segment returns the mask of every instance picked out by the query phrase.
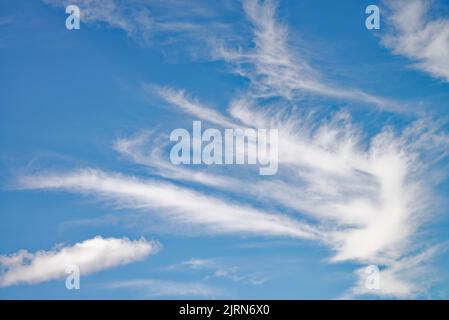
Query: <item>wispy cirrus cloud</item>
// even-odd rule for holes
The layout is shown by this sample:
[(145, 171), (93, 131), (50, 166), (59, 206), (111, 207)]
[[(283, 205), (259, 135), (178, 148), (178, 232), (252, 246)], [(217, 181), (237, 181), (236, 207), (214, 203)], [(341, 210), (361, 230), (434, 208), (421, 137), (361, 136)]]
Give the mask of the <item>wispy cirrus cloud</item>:
[(223, 44), (215, 48), (215, 56), (235, 65), (235, 72), (250, 79), (253, 87), (250, 95), (254, 98), (260, 98), (281, 96), (290, 100), (300, 98), (306, 94), (317, 95), (344, 100), (352, 100), (371, 104), (391, 111), (403, 111), (399, 104), (389, 99), (367, 93), (362, 90), (334, 84), (327, 80), (317, 68), (313, 67), (305, 56), (293, 50), (288, 40), (288, 30), (287, 26), (276, 20), (277, 1), (269, 1), (249, 0), (243, 2), (244, 11), (253, 28), (253, 38), (254, 48), (246, 50), (239, 48), (233, 49)]
[(131, 3), (119, 0), (103, 1), (93, 0), (78, 0), (74, 1), (68, 0), (43, 0), (45, 4), (64, 8), (69, 5), (78, 5), (81, 11), (80, 15), (82, 23), (97, 24), (103, 24), (109, 27), (124, 30), (130, 36), (143, 43), (148, 42), (153, 32), (155, 22), (149, 9), (144, 3), (134, 1)]
[(60, 189), (98, 196), (122, 207), (144, 210), (150, 210), (157, 213), (167, 221), (186, 225), (201, 226), (204, 231), (223, 233), (246, 233), (267, 236), (272, 235), (300, 238), (316, 238), (319, 234), (314, 228), (287, 216), (274, 214), (253, 208), (249, 206), (232, 203), (214, 196), (208, 195), (169, 183), (165, 183), (160, 180), (140, 179), (119, 174), (105, 172), (93, 169), (88, 169), (64, 174), (60, 174), (22, 177), (19, 182), (19, 186), (24, 189)]
[[(357, 90), (342, 88), (322, 80), (321, 74), (291, 50), (287, 40), (287, 28), (276, 19), (276, 2), (249, 0), (244, 2), (244, 11), (253, 28), (255, 48), (247, 50), (230, 50), (228, 46), (219, 47), (214, 54), (237, 67), (239, 73), (251, 81), (249, 91), (234, 97), (226, 114), (203, 104), (183, 90), (152, 86), (151, 90), (168, 104), (181, 110), (191, 116), (222, 128), (244, 126), (255, 128), (275, 128), (279, 130), (279, 173), (270, 180), (251, 175), (247, 166), (238, 167), (234, 171), (217, 168), (202, 171), (195, 167), (179, 167), (167, 162), (166, 145), (152, 133), (117, 140), (114, 146), (116, 150), (133, 161), (148, 167), (154, 174), (172, 181), (167, 183), (161, 179), (145, 179), (92, 169), (25, 176), (20, 179), (19, 186), (25, 189), (64, 190), (95, 196), (120, 207), (149, 211), (162, 217), (169, 224), (196, 227), (197, 232), (295, 238), (314, 241), (331, 249), (334, 253), (330, 260), (334, 262), (353, 261), (359, 264), (380, 264), (386, 280), (383, 289), (373, 294), (402, 297), (418, 294), (425, 288), (412, 284), (413, 277), (403, 274), (422, 276), (422, 263), (430, 256), (420, 243), (419, 231), (432, 220), (436, 202), (435, 185), (448, 176), (441, 163), (448, 154), (448, 137), (439, 124), (428, 119), (421, 119), (410, 123), (404, 128), (384, 127), (373, 133), (366, 133), (362, 124), (355, 123), (348, 112), (343, 110), (326, 116), (306, 109), (291, 109), (291, 102), (300, 103), (302, 95), (309, 94), (334, 98), (363, 101), (387, 108), (394, 107), (389, 101)], [(353, 295), (366, 294), (359, 281), (351, 291)], [(279, 102), (273, 103), (271, 97), (276, 97)], [(148, 153), (148, 145), (154, 149)]]
[(131, 280), (117, 281), (107, 284), (105, 287), (109, 289), (119, 289), (121, 290), (126, 289), (141, 292), (143, 298), (164, 297), (178, 297), (182, 298), (189, 297), (214, 298), (226, 296), (226, 294), (219, 288), (215, 287), (199, 282), (191, 282), (169, 281), (154, 279), (129, 279)]
[[(279, 150), (282, 169), (275, 179), (268, 181), (258, 181), (259, 177), (243, 178), (241, 169), (225, 176), (221, 173), (212, 174), (203, 172), (202, 179), (190, 178), (192, 182), (208, 185), (239, 197), (246, 195), (267, 206), (274, 201), (281, 206), (295, 210), (298, 217), (306, 218), (310, 223), (300, 222), (295, 218), (275, 212), (266, 212), (238, 202), (229, 203), (228, 200), (157, 180), (141, 179), (91, 169), (62, 174), (47, 174), (24, 177), (19, 181), (20, 187), (28, 189), (60, 189), (98, 196), (118, 206), (155, 212), (169, 223), (202, 226), (196, 230), (209, 233), (246, 234), (269, 236), (282, 236), (319, 241), (335, 251), (334, 261), (356, 261), (363, 264), (381, 264), (396, 272), (383, 271), (391, 277), (389, 292), (395, 293), (393, 276), (399, 274), (398, 267), (406, 265), (403, 261), (419, 251), (419, 246), (414, 245), (415, 232), (432, 217), (432, 203), (434, 199), (430, 193), (435, 180), (444, 178), (444, 173), (431, 169), (447, 152), (447, 136), (439, 133), (438, 128), (423, 120), (417, 122), (398, 134), (387, 128), (365, 142), (357, 129), (353, 128), (347, 113), (338, 113), (326, 122), (307, 121), (298, 114), (285, 117), (282, 110), (262, 110), (246, 105), (241, 105), (230, 113), (236, 121), (256, 127), (278, 127), (281, 135)], [(140, 141), (120, 139), (117, 150), (125, 153), (139, 163), (146, 164), (145, 159), (160, 175), (175, 180), (189, 180), (189, 173), (194, 173), (196, 169), (182, 168), (182, 176), (177, 176), (168, 168), (174, 165), (159, 166), (141, 151), (147, 147), (144, 138)], [(209, 182), (222, 180), (232, 182), (232, 187)], [(216, 122), (216, 114), (210, 112), (204, 114), (215, 114), (211, 121)]]
[(10, 255), (0, 255), (0, 287), (4, 287), (24, 283), (33, 284), (51, 280), (63, 278), (68, 275), (65, 272), (67, 266), (72, 265), (78, 266), (82, 275), (88, 274), (142, 260), (148, 256), (157, 252), (161, 246), (158, 242), (148, 241), (144, 239), (134, 240), (130, 240), (126, 238), (103, 238), (97, 235), (97, 237), (77, 243), (72, 246), (59, 247), (53, 250), (47, 251), (39, 251), (35, 253), (31, 253), (25, 250), (22, 250)]
[(366, 268), (361, 268), (355, 271), (358, 278), (357, 284), (341, 297), (348, 299), (362, 295), (379, 295), (389, 297), (405, 299), (418, 296), (424, 292), (436, 282), (440, 280), (430, 271), (432, 267), (430, 262), (441, 248), (434, 246), (424, 250), (418, 254), (395, 261), (386, 268), (380, 270), (379, 275), (379, 288), (375, 291), (366, 287), (366, 283), (367, 277)]
[(432, 5), (435, 1), (415, 0), (400, 0), (398, 1), (386, 1), (392, 13), (388, 20), (392, 29), (382, 38), (383, 42), (387, 47), (392, 49), (393, 53), (404, 56), (413, 61), (413, 67), (429, 74), (436, 78), (449, 82), (449, 19), (444, 17), (436, 18), (432, 14)]
[[(90, 25), (99, 25), (114, 29), (123, 30), (128, 36), (144, 46), (155, 44), (155, 38), (159, 38), (158, 45), (163, 45), (177, 43), (185, 43), (186, 47), (195, 46), (207, 46), (217, 37), (228, 39), (236, 35), (228, 35), (228, 25), (223, 22), (219, 21), (217, 11), (227, 9), (227, 5), (223, 4), (219, 9), (214, 8), (206, 1), (199, 0), (187, 3), (183, 1), (137, 0), (132, 1), (120, 0), (41, 0), (46, 4), (59, 8), (64, 8), (69, 5), (77, 5), (81, 12), (81, 22)], [(161, 43), (160, 35), (164, 35), (165, 39)], [(209, 28), (203, 28), (204, 24), (208, 24)]]
[(2, 31), (2, 35), (0, 37), (0, 48), (4, 48), (8, 46), (7, 41), (7, 36), (6, 38), (7, 32), (3, 31), (2, 29), (6, 28), (15, 23), (16, 21), (16, 17), (14, 16), (0, 16), (0, 30)]
[(209, 107), (202, 105), (198, 100), (193, 97), (189, 97), (185, 90), (177, 90), (167, 87), (160, 87), (152, 85), (144, 85), (144, 89), (149, 93), (153, 92), (160, 97), (167, 103), (178, 108), (184, 112), (200, 119), (208, 121), (210, 123), (219, 125), (222, 127), (233, 128), (239, 126), (233, 120), (217, 111), (216, 111)]
[[(273, 181), (260, 181), (250, 184), (228, 174), (226, 177), (210, 173), (203, 177), (207, 180), (224, 179), (234, 186), (234, 193), (247, 193), (255, 197), (260, 201), (275, 201), (323, 224), (323, 228), (318, 229), (327, 235), (319, 238), (330, 240), (330, 244), (337, 252), (335, 260), (358, 260), (364, 262), (379, 261), (400, 254), (400, 248), (416, 229), (421, 221), (423, 211), (430, 203), (426, 189), (430, 186), (421, 172), (428, 172), (436, 162), (447, 154), (447, 136), (430, 122), (421, 119), (399, 134), (394, 132), (391, 128), (386, 128), (366, 142), (359, 130), (353, 126), (347, 113), (337, 113), (327, 121), (319, 121), (311, 116), (302, 117), (298, 114), (285, 117), (283, 109), (269, 109), (261, 110), (251, 105), (240, 103), (238, 107), (234, 106), (230, 112), (235, 120), (245, 125), (260, 128), (278, 128), (280, 132), (279, 159), (283, 170)], [(334, 223), (341, 229), (336, 231), (324, 226)], [(444, 171), (436, 174), (435, 181), (444, 176)], [(189, 169), (184, 169), (184, 178), (189, 177)], [(160, 168), (169, 175), (169, 170)], [(216, 122), (216, 117), (210, 122)]]
[[(238, 182), (233, 180), (232, 178), (214, 175), (200, 170), (191, 170), (178, 166), (166, 161), (163, 154), (164, 150), (167, 146), (168, 136), (164, 140), (159, 137), (159, 140), (150, 140), (156, 138), (154, 132), (148, 131), (144, 131), (137, 134), (132, 137), (117, 139), (114, 143), (114, 149), (121, 154), (132, 160), (135, 163), (148, 167), (155, 172), (161, 177), (174, 180), (196, 182), (205, 185), (226, 187), (231, 188), (235, 188)], [(149, 147), (150, 141), (153, 141)]]
[(177, 264), (171, 265), (166, 268), (168, 270), (181, 270), (187, 268), (196, 272), (201, 272), (204, 276), (203, 280), (217, 279), (221, 278), (230, 280), (234, 282), (240, 282), (255, 285), (259, 285), (265, 283), (269, 277), (265, 275), (261, 275), (260, 273), (249, 272), (236, 265), (231, 265), (224, 263), (219, 259), (213, 258), (203, 259), (205, 258), (191, 258), (191, 259), (183, 261)]
[[(278, 1), (271, 0), (262, 2), (259, 0), (243, 1), (244, 12), (252, 27), (252, 40), (241, 36), (242, 26), (238, 25), (234, 26), (225, 21), (221, 21), (218, 12), (228, 11), (234, 13), (240, 11), (240, 7), (227, 2), (214, 7), (206, 1), (196, 1), (192, 4), (187, 5), (181, 1), (136, 1), (130, 2), (119, 0), (104, 1), (94, 0), (42, 0), (48, 4), (59, 7), (75, 4), (79, 6), (82, 12), (82, 21), (89, 24), (104, 24), (112, 28), (122, 29), (131, 37), (143, 44), (150, 44), (154, 37), (162, 34), (168, 38), (167, 43), (185, 42), (185, 47), (194, 47), (191, 51), (192, 56), (210, 60), (223, 60), (234, 65), (235, 72), (252, 80), (253, 89), (250, 95), (254, 98), (280, 95), (289, 99), (298, 98), (307, 94), (360, 102), (376, 106), (387, 110), (405, 112), (406, 110), (397, 102), (387, 98), (368, 93), (363, 90), (335, 84), (330, 81), (315, 67), (311, 65), (306, 56), (294, 51), (289, 43), (287, 26), (276, 20), (276, 12)], [(253, 50), (243, 50), (247, 41), (253, 41), (255, 46)], [(227, 45), (233, 43), (233, 48)]]

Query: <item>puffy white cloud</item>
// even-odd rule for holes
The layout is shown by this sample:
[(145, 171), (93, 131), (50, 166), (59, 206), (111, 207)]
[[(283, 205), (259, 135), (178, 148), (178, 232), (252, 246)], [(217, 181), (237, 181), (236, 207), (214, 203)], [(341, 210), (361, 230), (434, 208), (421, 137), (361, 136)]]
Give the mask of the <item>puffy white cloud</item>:
[(33, 284), (50, 280), (64, 278), (66, 267), (70, 265), (75, 265), (79, 267), (81, 276), (117, 266), (124, 265), (141, 260), (149, 255), (157, 252), (160, 248), (160, 244), (156, 242), (143, 239), (135, 240), (130, 240), (126, 238), (103, 238), (97, 235), (97, 237), (83, 241), (72, 246), (58, 247), (54, 250), (31, 253), (25, 250), (18, 251), (17, 253), (9, 255), (0, 255), (0, 286), (4, 287), (22, 283)]

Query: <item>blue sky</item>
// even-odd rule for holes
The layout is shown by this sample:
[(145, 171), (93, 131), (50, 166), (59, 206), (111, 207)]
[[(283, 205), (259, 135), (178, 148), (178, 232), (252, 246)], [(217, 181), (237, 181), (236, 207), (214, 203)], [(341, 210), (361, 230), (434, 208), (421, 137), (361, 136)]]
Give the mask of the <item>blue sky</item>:
[[(146, 0), (126, 1), (1, 1), (0, 14), (0, 298), (129, 299), (227, 298), (288, 299), (382, 298), (449, 298), (447, 265), (448, 185), (449, 21), (449, 1), (403, 1), (224, 1), (220, 3)], [(178, 127), (191, 131), (193, 120), (201, 120), (205, 128), (225, 129), (231, 125), (279, 130), (279, 171), (273, 176), (260, 176), (252, 165), (173, 165), (170, 161), (170, 132)], [(81, 264), (81, 290), (66, 290), (64, 270), (68, 264)], [(381, 13), (381, 30), (365, 29), (365, 7), (377, 3)], [(65, 6), (76, 3), (81, 11), (81, 29), (67, 31)], [(380, 267), (380, 289), (366, 290), (364, 268), (370, 264)]]

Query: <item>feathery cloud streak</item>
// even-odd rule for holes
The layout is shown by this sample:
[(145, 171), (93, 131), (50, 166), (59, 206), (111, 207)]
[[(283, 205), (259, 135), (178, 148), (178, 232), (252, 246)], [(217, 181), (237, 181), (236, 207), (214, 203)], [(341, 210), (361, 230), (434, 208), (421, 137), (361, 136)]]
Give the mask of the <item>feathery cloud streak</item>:
[(400, 0), (398, 1), (386, 1), (391, 9), (393, 15), (388, 19), (393, 30), (384, 36), (382, 40), (385, 45), (393, 50), (393, 53), (407, 57), (415, 63), (412, 66), (429, 74), (436, 78), (449, 82), (449, 18), (431, 18), (431, 1), (419, 0)]
[(201, 226), (212, 232), (225, 233), (246, 233), (264, 235), (273, 235), (303, 238), (316, 238), (316, 231), (311, 227), (294, 220), (286, 216), (271, 214), (245, 206), (229, 203), (223, 200), (158, 180), (142, 180), (117, 174), (110, 174), (100, 171), (91, 169), (60, 175), (50, 175), (23, 177), (19, 183), (22, 188), (35, 189), (64, 189), (72, 191), (93, 194), (115, 202), (121, 206), (136, 209), (152, 209), (160, 212), (159, 214), (169, 222), (183, 223), (189, 225)]

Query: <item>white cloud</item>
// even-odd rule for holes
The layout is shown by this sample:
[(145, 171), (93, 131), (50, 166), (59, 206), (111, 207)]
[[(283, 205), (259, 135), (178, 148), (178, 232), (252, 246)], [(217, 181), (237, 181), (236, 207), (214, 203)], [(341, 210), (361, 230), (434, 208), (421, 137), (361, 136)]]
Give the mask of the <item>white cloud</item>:
[(184, 261), (181, 262), (181, 265), (185, 265), (190, 267), (194, 269), (198, 269), (206, 267), (208, 267), (215, 264), (213, 259), (196, 259), (192, 258), (192, 259)]
[(226, 128), (233, 128), (238, 126), (237, 124), (227, 117), (212, 109), (202, 105), (199, 101), (195, 99), (190, 97), (186, 94), (185, 90), (175, 90), (171, 88), (165, 87), (160, 87), (145, 85), (145, 89), (148, 91), (154, 91), (167, 102), (174, 106), (179, 108), (185, 112), (189, 114), (193, 115), (202, 120), (206, 120), (211, 123), (219, 125)]
[(253, 35), (254, 49), (246, 52), (240, 48), (236, 50), (231, 49), (224, 45), (217, 46), (214, 55), (218, 58), (235, 64), (237, 73), (250, 79), (253, 86), (252, 96), (256, 98), (275, 96), (281, 96), (291, 100), (307, 94), (312, 94), (347, 100), (360, 101), (398, 112), (401, 108), (397, 103), (381, 97), (366, 93), (360, 90), (335, 85), (326, 80), (319, 71), (310, 65), (306, 58), (298, 53), (293, 54), (288, 41), (288, 30), (286, 26), (276, 20), (276, 13), (277, 1), (243, 0), (245, 14), (253, 26)]
[(144, 295), (144, 298), (171, 296), (184, 297), (199, 297), (212, 298), (224, 295), (221, 289), (197, 282), (182, 282), (166, 281), (151, 279), (133, 279), (124, 281), (114, 282), (107, 285), (107, 288), (112, 289), (129, 289), (142, 291)]
[(48, 4), (59, 7), (75, 4), (80, 7), (82, 14), (82, 21), (89, 24), (104, 24), (112, 28), (122, 29), (131, 37), (143, 44), (149, 44), (155, 34), (165, 34), (169, 40), (167, 44), (183, 42), (183, 48), (195, 47), (190, 52), (192, 56), (210, 59), (222, 59), (236, 64), (236, 72), (252, 80), (253, 90), (252, 95), (256, 97), (279, 95), (290, 98), (297, 98), (307, 93), (320, 95), (345, 100), (355, 100), (375, 105), (379, 107), (395, 111), (403, 111), (397, 103), (388, 99), (367, 93), (362, 90), (333, 84), (326, 80), (318, 70), (310, 65), (306, 58), (298, 53), (293, 54), (288, 39), (288, 28), (276, 20), (277, 1), (244, 0), (243, 5), (246, 16), (253, 26), (253, 40), (256, 48), (252, 51), (232, 50), (224, 45), (223, 42), (237, 44), (248, 40), (241, 37), (241, 26), (236, 21), (234, 25), (220, 21), (220, 13), (227, 11), (240, 11), (230, 3), (216, 4), (217, 8), (212, 8), (208, 2), (197, 1), (193, 4), (186, 5), (181, 1), (137, 1), (110, 0), (106, 2), (99, 0), (42, 0)]
[[(279, 130), (279, 173), (270, 179), (263, 179), (257, 175), (251, 175), (244, 165), (233, 170), (216, 168), (199, 171), (191, 167), (174, 166), (163, 158), (165, 144), (152, 133), (119, 140), (115, 143), (115, 149), (135, 162), (149, 167), (155, 175), (174, 181), (170, 183), (157, 179), (143, 179), (90, 169), (58, 174), (54, 173), (25, 176), (20, 181), (21, 188), (66, 190), (97, 196), (121, 207), (151, 211), (161, 217), (169, 224), (195, 227), (198, 232), (271, 236), (284, 236), (318, 241), (334, 251), (332, 261), (354, 261), (360, 264), (381, 264), (386, 281), (383, 293), (399, 296), (415, 294), (419, 291), (409, 283), (410, 277), (401, 277), (405, 262), (415, 261), (414, 270), (424, 261), (417, 245), (418, 233), (425, 224), (432, 220), (436, 199), (433, 187), (448, 175), (438, 162), (449, 154), (448, 135), (439, 131), (440, 124), (423, 118), (400, 130), (386, 127), (373, 134), (365, 134), (362, 126), (354, 125), (350, 116), (345, 110), (323, 118), (312, 112), (290, 110), (282, 104), (261, 107), (258, 102), (268, 102), (262, 98), (275, 96), (287, 105), (299, 92), (306, 91), (320, 95), (369, 101), (383, 106), (386, 102), (354, 90), (342, 90), (324, 83), (317, 72), (303, 59), (292, 54), (286, 41), (287, 29), (275, 19), (275, 2), (250, 0), (244, 2), (245, 11), (254, 27), (255, 50), (249, 53), (235, 52), (224, 49), (221, 53), (226, 60), (242, 65), (241, 73), (252, 81), (250, 92), (234, 99), (227, 114), (205, 106), (182, 90), (160, 87), (155, 90), (165, 101), (194, 117), (222, 127), (246, 126), (256, 128), (275, 128)], [(181, 187), (177, 185), (181, 180), (207, 186), (195, 190), (188, 184)], [(147, 152), (150, 139), (154, 150)], [(352, 294), (363, 294), (356, 287)], [(285, 215), (286, 210), (298, 216)], [(251, 199), (251, 206), (243, 203)]]
[[(234, 188), (237, 183), (231, 178), (221, 176), (217, 176), (200, 170), (191, 170), (178, 166), (172, 164), (164, 159), (162, 153), (165, 146), (166, 148), (169, 140), (166, 136), (164, 141), (159, 136), (159, 140), (153, 132), (146, 131), (138, 134), (131, 138), (122, 138), (117, 140), (114, 144), (114, 149), (121, 154), (129, 158), (134, 162), (149, 167), (156, 172), (159, 176), (175, 180), (183, 180), (218, 187), (225, 187)], [(151, 145), (148, 144), (151, 140)]]
[(387, 2), (392, 10), (392, 14), (389, 20), (392, 30), (383, 37), (383, 43), (388, 47), (392, 49), (394, 53), (408, 58), (414, 62), (413, 66), (435, 77), (443, 80), (449, 82), (449, 18), (433, 18), (431, 14), (431, 7), (434, 1), (418, 0), (396, 0)]
[[(81, 12), (81, 23), (89, 25), (99, 25), (114, 29), (123, 30), (131, 38), (141, 45), (147, 46), (156, 42), (155, 38), (164, 34), (164, 40), (158, 39), (158, 46), (177, 44), (183, 44), (183, 55), (191, 48), (195, 48), (191, 53), (195, 56), (203, 55), (196, 50), (199, 47), (204, 48), (209, 46), (209, 42), (218, 36), (223, 39), (230, 39), (227, 35), (229, 26), (221, 21), (217, 12), (228, 10), (232, 7), (225, 4), (221, 5), (217, 3), (214, 8), (206, 1), (197, 0), (188, 2), (173, 0), (131, 0), (41, 0), (46, 4), (59, 8), (64, 8), (69, 5), (77, 5)], [(208, 28), (204, 28), (204, 24), (208, 24)], [(177, 50), (172, 46), (171, 51)]]
[[(194, 181), (240, 195), (249, 194), (261, 203), (268, 204), (275, 202), (306, 216), (317, 224), (318, 239), (337, 252), (332, 261), (357, 261), (363, 264), (381, 264), (385, 266), (383, 273), (387, 277), (388, 291), (394, 292), (394, 284), (398, 285), (398, 296), (405, 282), (394, 279), (398, 273), (389, 270), (397, 270), (403, 258), (410, 255), (416, 232), (425, 222), (432, 219), (432, 186), (445, 177), (444, 169), (437, 164), (447, 156), (449, 137), (439, 129), (441, 124), (425, 119), (418, 120), (400, 132), (387, 127), (369, 139), (363, 136), (360, 128), (354, 126), (348, 113), (340, 112), (327, 120), (319, 119), (311, 114), (288, 113), (281, 107), (260, 109), (251, 102), (239, 99), (231, 106), (230, 117), (221, 115), (214, 111), (211, 122), (223, 127), (230, 122), (257, 128), (278, 128), (280, 134), (279, 157), (281, 172), (268, 182), (242, 175), (243, 170), (226, 171), (226, 175), (203, 171), (202, 180), (194, 179), (192, 174), (198, 171), (183, 167), (182, 174), (174, 175), (170, 164), (159, 167), (151, 156), (146, 157), (140, 151), (149, 148), (144, 142), (148, 137), (142, 139), (131, 149), (127, 148), (128, 155), (142, 163), (146, 160), (158, 169), (160, 174), (169, 178)], [(202, 120), (207, 121), (208, 112), (204, 112)], [(174, 106), (187, 109), (179, 104), (188, 102), (183, 101)], [(210, 181), (226, 181), (221, 185)], [(123, 138), (122, 142), (135, 142)], [(198, 116), (196, 112), (191, 112), (194, 117)], [(410, 295), (417, 290), (409, 290)]]
[(362, 295), (366, 296), (373, 295), (378, 295), (386, 297), (392, 297), (405, 299), (419, 295), (426, 291), (438, 279), (430, 270), (430, 260), (437, 252), (438, 247), (431, 247), (418, 254), (406, 257), (394, 262), (386, 268), (381, 269), (379, 273), (379, 288), (370, 288), (366, 285), (368, 273), (366, 272), (366, 268), (360, 268), (355, 272), (358, 279), (357, 284), (342, 298), (350, 298)]
[(126, 238), (103, 238), (97, 235), (97, 237), (77, 243), (73, 246), (59, 247), (50, 251), (40, 251), (33, 253), (23, 250), (11, 255), (0, 255), (0, 287), (4, 287), (22, 283), (33, 284), (51, 280), (63, 278), (66, 276), (65, 271), (66, 267), (70, 265), (75, 265), (79, 267), (81, 276), (117, 266), (124, 265), (141, 260), (149, 255), (157, 252), (160, 247), (159, 243), (142, 239), (133, 241)]
[(247, 233), (266, 236), (283, 236), (308, 239), (315, 238), (320, 234), (312, 227), (287, 216), (269, 213), (246, 206), (228, 202), (219, 198), (202, 194), (191, 190), (158, 180), (141, 180), (134, 177), (129, 177), (118, 174), (111, 174), (96, 170), (89, 169), (66, 174), (34, 176), (23, 177), (19, 182), (20, 188), (33, 189), (62, 189), (89, 194), (93, 194), (116, 203), (122, 207), (154, 211), (168, 222), (172, 222), (200, 227), (205, 231), (223, 233)]
[(142, 3), (133, 1), (132, 4), (125, 1), (117, 0), (102, 1), (100, 0), (42, 0), (47, 4), (57, 7), (65, 7), (69, 5), (75, 5), (79, 6), (81, 14), (81, 20), (83, 23), (96, 24), (104, 24), (109, 27), (124, 30), (130, 36), (143, 43), (149, 41), (151, 35), (152, 35), (155, 23), (150, 10)]
[[(336, 115), (328, 121), (322, 121), (318, 126), (314, 118), (303, 118), (298, 115), (284, 116), (282, 110), (261, 110), (241, 103), (231, 109), (231, 114), (235, 120), (247, 125), (259, 128), (278, 128), (280, 133), (279, 160), (287, 174), (277, 176), (277, 180), (249, 183), (227, 174), (227, 179), (233, 183), (235, 193), (249, 193), (261, 200), (275, 201), (309, 216), (324, 224), (332, 223), (340, 229), (334, 233), (331, 228), (320, 238), (328, 240), (338, 253), (334, 260), (353, 260), (368, 261), (379, 259), (378, 254), (386, 257), (395, 256), (399, 250), (397, 246), (410, 236), (417, 226), (423, 206), (427, 205), (426, 190), (427, 185), (418, 171), (431, 168), (430, 158), (447, 154), (446, 138), (439, 139), (436, 127), (432, 128), (433, 124), (419, 121), (399, 135), (387, 128), (371, 139), (367, 148), (359, 131), (352, 126), (349, 115), (343, 112)], [(225, 178), (219, 175), (208, 175), (210, 179)], [(421, 152), (423, 146), (427, 146), (425, 152)]]
[(223, 278), (228, 279), (234, 282), (241, 282), (253, 285), (259, 285), (268, 281), (268, 277), (259, 273), (249, 272), (244, 268), (234, 265), (229, 265), (217, 259), (202, 259), (192, 258), (192, 259), (180, 262), (179, 264), (170, 265), (166, 270), (174, 270), (187, 267), (188, 268), (200, 272), (206, 273), (205, 280), (208, 280), (214, 278)]

